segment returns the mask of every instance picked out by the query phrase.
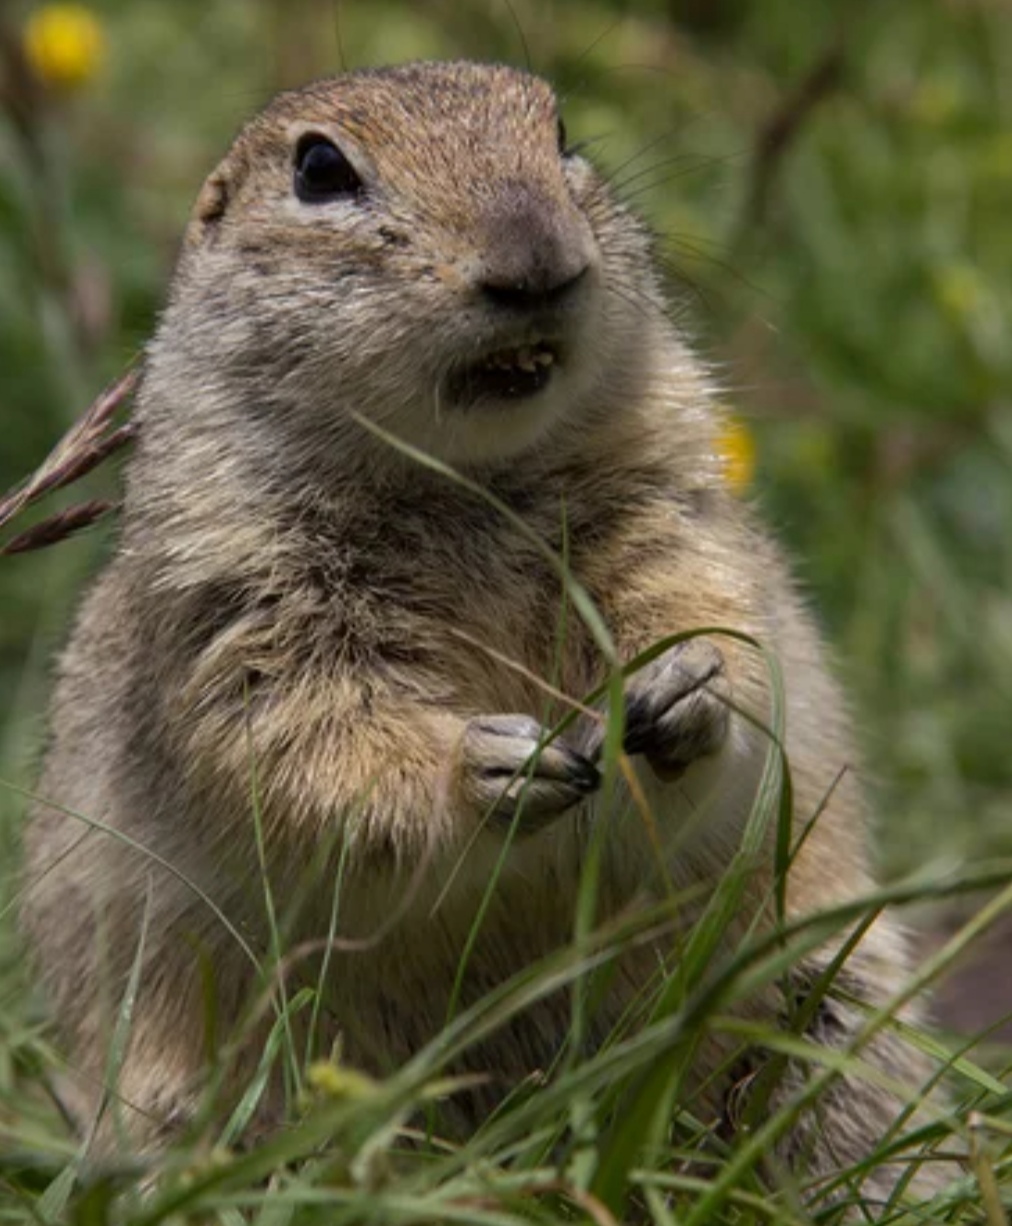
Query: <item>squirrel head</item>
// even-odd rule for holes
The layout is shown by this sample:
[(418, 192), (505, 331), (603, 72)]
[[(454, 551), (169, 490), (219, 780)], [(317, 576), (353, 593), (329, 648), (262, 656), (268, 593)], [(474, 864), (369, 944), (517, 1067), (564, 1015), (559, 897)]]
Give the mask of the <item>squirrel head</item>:
[(420, 63), (354, 73), (280, 95), (243, 130), (198, 197), (149, 369), (171, 364), (174, 388), (191, 381), (190, 405), (204, 395), (231, 399), (261, 417), (271, 416), (309, 448), (348, 452), (361, 447), (362, 419), (448, 462), (466, 465), (501, 464), (532, 448), (553, 431), (579, 427), (620, 370), (632, 370), (654, 295), (645, 235), (637, 222), (615, 203), (591, 165), (568, 148), (555, 96), (545, 81), (508, 67), (467, 63)]

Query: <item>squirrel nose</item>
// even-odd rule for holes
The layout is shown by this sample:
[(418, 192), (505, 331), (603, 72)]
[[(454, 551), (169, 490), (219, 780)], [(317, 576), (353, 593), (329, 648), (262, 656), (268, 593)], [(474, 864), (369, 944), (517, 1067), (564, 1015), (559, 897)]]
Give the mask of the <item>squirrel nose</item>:
[(500, 306), (525, 310), (558, 305), (573, 293), (585, 278), (590, 266), (585, 224), (570, 202), (544, 196), (525, 184), (511, 184), (499, 190), (485, 219), (483, 255), (477, 278), (479, 288), (487, 299)]
[(567, 269), (561, 274), (552, 269), (534, 270), (532, 274), (516, 279), (497, 279), (488, 276), (481, 282), (481, 288), (486, 297), (498, 305), (519, 309), (531, 309), (557, 305), (573, 291), (585, 278), (589, 266), (585, 264), (571, 276)]

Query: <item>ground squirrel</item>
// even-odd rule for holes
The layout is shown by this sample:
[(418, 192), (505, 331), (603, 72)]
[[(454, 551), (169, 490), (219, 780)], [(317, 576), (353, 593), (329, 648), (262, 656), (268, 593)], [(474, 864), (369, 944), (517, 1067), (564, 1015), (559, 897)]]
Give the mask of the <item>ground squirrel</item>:
[[(365, 937), (402, 910), (367, 954), (338, 949), (330, 960), (323, 1050), (339, 1035), (346, 1062), (379, 1074), (413, 1053), (444, 1021), (456, 968), (490, 873), (515, 818), (518, 830), (467, 966), (464, 1003), (570, 939), (587, 832), (609, 823), (598, 901), (602, 918), (658, 892), (665, 872), (679, 886), (716, 880), (736, 850), (768, 750), (769, 682), (763, 655), (743, 640), (714, 633), (677, 643), (626, 680), (625, 744), (670, 854), (665, 864), (630, 798), (606, 809), (599, 797), (601, 724), (586, 713), (537, 754), (551, 716), (544, 684), (582, 702), (608, 677), (603, 653), (563, 595), (556, 554), (594, 602), (623, 662), (676, 632), (725, 627), (763, 643), (781, 662), (796, 822), (821, 812), (790, 873), (788, 909), (796, 915), (870, 890), (864, 811), (845, 706), (827, 670), (819, 637), (774, 543), (727, 486), (716, 441), (720, 423), (706, 374), (669, 319), (647, 231), (585, 159), (568, 147), (553, 91), (542, 80), (507, 67), (452, 62), (358, 72), (281, 95), (246, 127), (199, 194), (159, 329), (146, 354), (119, 547), (85, 603), (61, 665), (41, 794), (28, 825), (26, 927), (84, 1087), (101, 1082), (108, 1033), (145, 926), (131, 1042), (118, 1085), (143, 1137), (178, 1125), (198, 1101), (207, 1053), (207, 966), (220, 1027), (237, 1017), (256, 977), (234, 939), (190, 885), (200, 887), (262, 953), (267, 944), (255, 801), (268, 880), (279, 912), (298, 898), (292, 942), (325, 935), (341, 859), (340, 934)], [(820, 1173), (857, 1158), (884, 1133), (899, 1104), (869, 1082), (845, 1081), (799, 1126), (783, 1150)], [(549, 1067), (570, 1022), (565, 996), (543, 1002), (471, 1055), (492, 1082), (457, 1103), (465, 1127), (530, 1070)], [(906, 971), (905, 939), (888, 917), (870, 928), (845, 968), (848, 991), (874, 1005), (886, 1000)], [(595, 1018), (602, 1035), (657, 968), (657, 951), (630, 953)], [(862, 1023), (861, 1009), (827, 998), (810, 1022), (816, 1041), (843, 1046)], [(865, 1056), (913, 1086), (928, 1076), (918, 1057), (882, 1034)], [(156, 854), (174, 873), (121, 840), (83, 831), (66, 810), (100, 820)], [(770, 894), (773, 848), (753, 871), (754, 901)], [(727, 1087), (701, 1075), (700, 1101), (719, 1112)], [(800, 991), (831, 955), (822, 950), (798, 968)], [(388, 435), (437, 460), (426, 466)]]

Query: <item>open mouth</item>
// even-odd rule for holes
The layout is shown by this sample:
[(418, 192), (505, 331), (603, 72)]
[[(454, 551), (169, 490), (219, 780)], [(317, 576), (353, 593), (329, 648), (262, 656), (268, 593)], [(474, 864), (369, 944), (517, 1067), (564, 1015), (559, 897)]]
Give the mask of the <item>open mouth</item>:
[(558, 361), (558, 350), (547, 342), (539, 341), (534, 343), (495, 351), (487, 355), (478, 362), (463, 368), (454, 375), (451, 381), (451, 389), (455, 399), (466, 402), (473, 402), (488, 399), (520, 400), (536, 394), (546, 386), (552, 377)]

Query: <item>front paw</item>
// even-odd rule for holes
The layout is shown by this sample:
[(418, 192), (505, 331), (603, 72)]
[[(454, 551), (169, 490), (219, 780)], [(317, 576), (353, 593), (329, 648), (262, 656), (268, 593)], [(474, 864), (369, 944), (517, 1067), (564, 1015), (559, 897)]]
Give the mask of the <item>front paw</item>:
[(628, 754), (643, 754), (660, 777), (677, 777), (689, 765), (700, 757), (715, 753), (722, 747), (728, 733), (730, 692), (722, 652), (705, 638), (691, 638), (676, 644), (630, 678), (626, 692), (626, 725), (624, 747)]
[(518, 810), (522, 830), (537, 830), (597, 790), (601, 778), (596, 766), (558, 737), (546, 745), (547, 730), (530, 716), (516, 714), (498, 714), (471, 718), (463, 733), (461, 759), (461, 781), (466, 798), (483, 813), (505, 822), (512, 821)]

